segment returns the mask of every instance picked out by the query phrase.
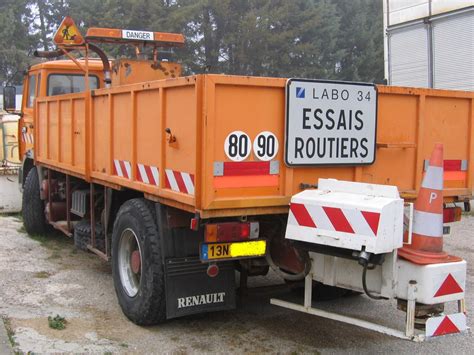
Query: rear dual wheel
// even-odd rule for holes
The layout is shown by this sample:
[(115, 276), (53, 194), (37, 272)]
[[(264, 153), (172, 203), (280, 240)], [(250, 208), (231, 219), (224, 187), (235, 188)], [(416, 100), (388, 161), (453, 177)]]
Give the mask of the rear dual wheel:
[(133, 322), (138, 325), (150, 325), (159, 323), (166, 320), (165, 287), (164, 282), (164, 271), (158, 229), (156, 224), (153, 204), (143, 199), (133, 199), (124, 203), (118, 213), (113, 227), (112, 244), (112, 265), (114, 285), (118, 300), (124, 314)]
[[(75, 225), (74, 230), (74, 244), (77, 249), (84, 251), (88, 251), (88, 245), (91, 244), (91, 236), (92, 232), (90, 220), (81, 220)], [(104, 231), (102, 227), (99, 223), (96, 223), (95, 230), (95, 247), (101, 251), (105, 252), (105, 236)]]

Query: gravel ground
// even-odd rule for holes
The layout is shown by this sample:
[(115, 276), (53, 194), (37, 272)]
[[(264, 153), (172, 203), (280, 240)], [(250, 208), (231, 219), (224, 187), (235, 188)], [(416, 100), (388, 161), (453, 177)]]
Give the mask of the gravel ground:
[[(268, 300), (272, 297), (297, 300), (288, 290), (251, 292), (235, 311), (219, 312), (173, 320), (156, 327), (138, 327), (127, 320), (119, 308), (113, 288), (110, 266), (93, 255), (75, 250), (71, 240), (60, 235), (46, 238), (31, 238), (22, 231), (21, 222), (15, 217), (0, 217), (0, 314), (6, 322), (15, 342), (15, 351), (27, 353), (69, 352), (106, 353), (267, 353), (408, 353), (473, 354), (474, 342), (471, 334), (440, 337), (423, 343), (413, 343), (343, 324), (270, 305)], [(336, 301), (315, 303), (317, 307), (363, 318), (386, 325), (403, 329), (404, 313), (397, 311), (393, 301), (373, 301), (364, 296), (351, 296)], [(465, 216), (463, 222), (453, 225), (451, 236), (445, 237), (445, 249), (468, 260), (468, 269), (466, 301), (468, 310), (473, 307), (474, 259), (473, 254), (474, 216)], [(47, 317), (57, 314), (67, 318), (66, 330), (49, 329)], [(279, 283), (273, 275), (250, 279), (250, 287)]]

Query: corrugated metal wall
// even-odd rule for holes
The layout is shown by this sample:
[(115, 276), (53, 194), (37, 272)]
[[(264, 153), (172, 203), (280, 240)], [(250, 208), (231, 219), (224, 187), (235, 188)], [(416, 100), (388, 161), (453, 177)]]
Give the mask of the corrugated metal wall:
[(468, 90), (474, 90), (474, 10), (473, 12), (456, 16), (450, 16), (433, 21), (432, 27), (433, 47), (433, 85), (435, 88)]
[(411, 22), (387, 28), (388, 44), (388, 79), (390, 85), (421, 87), (430, 87), (446, 89), (467, 90), (474, 90), (474, 6), (466, 9)]
[(396, 30), (391, 31), (389, 35), (389, 54), (390, 60), (389, 64), (390, 76), (390, 85), (404, 86), (423, 87), (429, 86), (429, 75), (428, 70), (429, 66), (428, 59), (428, 35), (426, 25), (422, 23)]

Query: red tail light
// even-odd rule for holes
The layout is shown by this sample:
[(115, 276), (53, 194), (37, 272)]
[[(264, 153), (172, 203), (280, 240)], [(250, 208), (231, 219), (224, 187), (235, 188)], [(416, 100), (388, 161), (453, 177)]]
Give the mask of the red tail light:
[(443, 208), (443, 223), (447, 223), (459, 221), (461, 220), (462, 213), (462, 209), (459, 207), (451, 207), (447, 208)]
[(258, 238), (259, 230), (259, 222), (225, 222), (223, 223), (207, 224), (205, 230), (205, 242), (225, 242), (238, 241)]

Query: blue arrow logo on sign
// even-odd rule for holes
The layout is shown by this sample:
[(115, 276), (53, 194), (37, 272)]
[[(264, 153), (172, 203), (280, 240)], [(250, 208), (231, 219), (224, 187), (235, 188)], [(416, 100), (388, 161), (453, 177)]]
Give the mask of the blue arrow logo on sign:
[(301, 87), (296, 87), (296, 97), (299, 98), (305, 98), (305, 89)]

